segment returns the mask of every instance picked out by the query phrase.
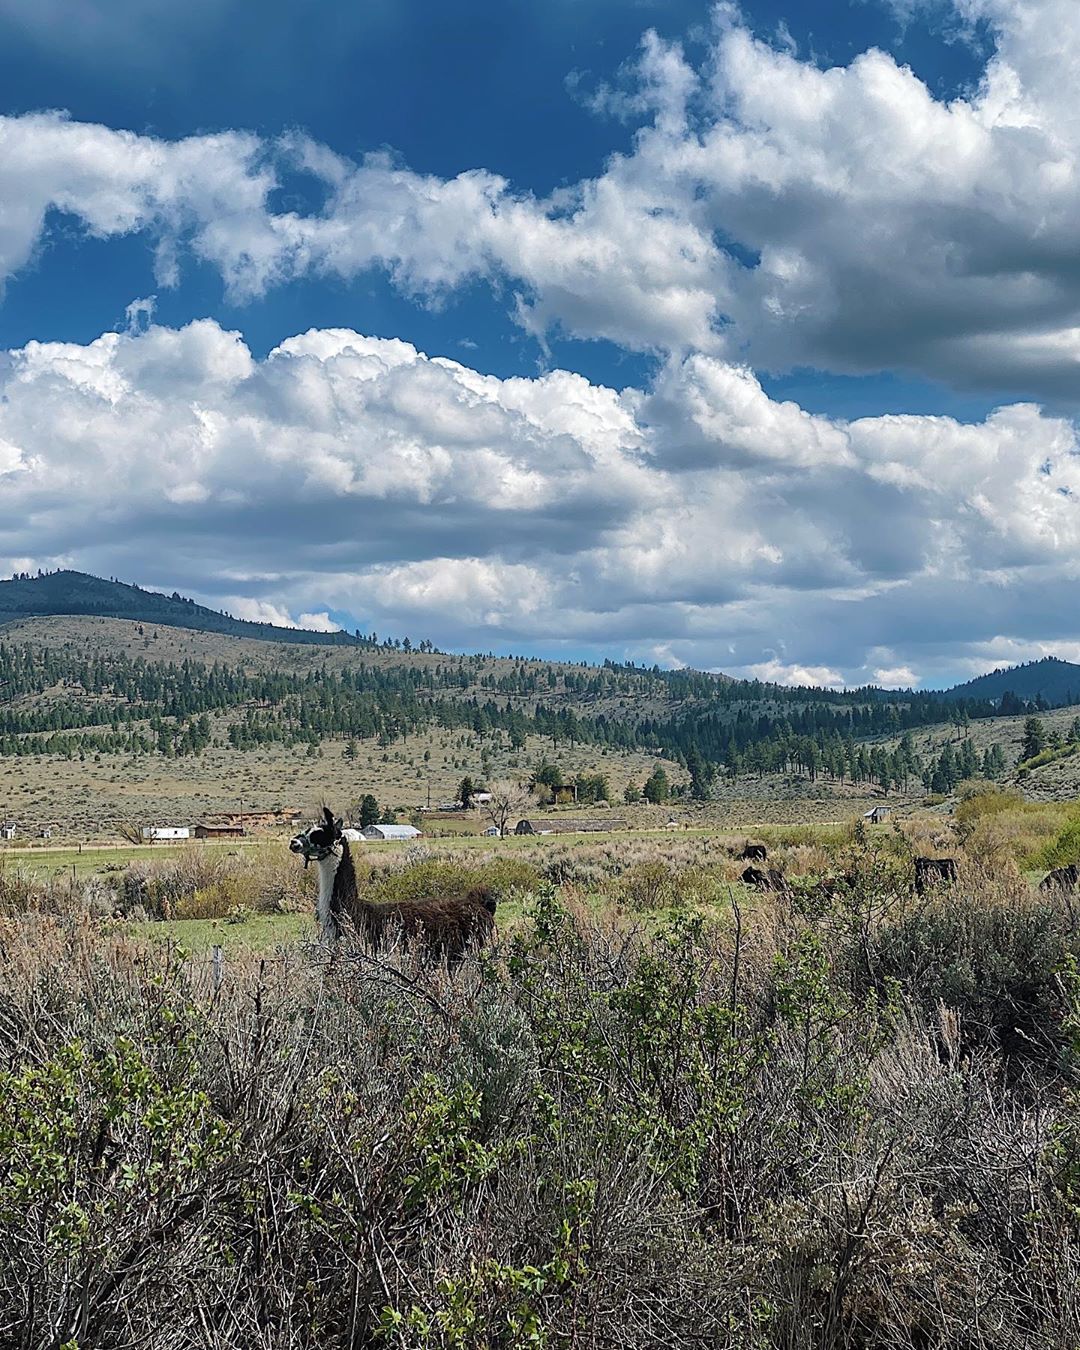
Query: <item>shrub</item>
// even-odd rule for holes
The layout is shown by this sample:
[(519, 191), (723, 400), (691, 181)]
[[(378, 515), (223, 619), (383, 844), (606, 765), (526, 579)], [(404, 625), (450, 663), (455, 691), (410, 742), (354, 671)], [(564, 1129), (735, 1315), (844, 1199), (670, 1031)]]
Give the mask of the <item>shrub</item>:
[(926, 1025), (933, 1026), (942, 1007), (956, 1014), (963, 1051), (990, 1050), (1019, 1065), (1033, 1059), (1054, 1063), (1062, 1050), (1061, 1031), (1066, 1014), (1059, 972), (1079, 946), (1067, 913), (1054, 901), (1001, 887), (974, 895), (962, 886), (935, 894), (927, 903), (908, 907), (872, 932), (868, 966), (877, 982), (895, 980), (920, 1011)]
[[(1062, 908), (1000, 884), (977, 896), (960, 888), (915, 904), (864, 854), (856, 881), (811, 919), (780, 897), (760, 897), (736, 926), (684, 911), (648, 923), (570, 907), (551, 883), (536, 886), (524, 921), (452, 976), (401, 951), (377, 960), (343, 947), (331, 963), (310, 964), (301, 950), (231, 961), (219, 983), (210, 964), (77, 917), (34, 913), (0, 920), (0, 1342), (32, 1346), (157, 1344), (173, 1350), (339, 1350), (358, 1345), (414, 1350), (590, 1345), (695, 1350), (1070, 1346), (1079, 1340), (1074, 1278), (1079, 1265), (1075, 939)], [(376, 870), (373, 885), (451, 885), (491, 864), (451, 859)], [(660, 863), (677, 889), (682, 870), (643, 849), (623, 872), (621, 887)], [(692, 886), (706, 889), (721, 873), (701, 865)]]
[(1046, 844), (1037, 856), (1038, 865), (1047, 869), (1063, 867), (1080, 862), (1080, 817), (1076, 817), (1066, 822), (1052, 841)]

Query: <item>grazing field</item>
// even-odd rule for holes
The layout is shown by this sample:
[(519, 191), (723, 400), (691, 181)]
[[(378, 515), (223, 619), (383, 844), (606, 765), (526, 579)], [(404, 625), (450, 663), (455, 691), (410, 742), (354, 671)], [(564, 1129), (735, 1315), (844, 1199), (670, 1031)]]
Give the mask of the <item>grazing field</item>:
[[(315, 880), (279, 842), (241, 851), (203, 847), (153, 851), (83, 876), (4, 867), (0, 886), (0, 1344), (234, 1350), (571, 1346), (789, 1348), (1069, 1346), (1080, 1342), (1080, 934), (1070, 897), (1033, 890), (1024, 868), (1080, 852), (1080, 807), (1032, 805), (995, 791), (967, 798), (952, 820), (925, 814), (885, 825), (777, 825), (751, 833), (709, 831), (360, 847), (359, 880), (371, 899), (425, 898), (483, 880), (500, 894), (497, 940), (453, 974), (400, 947), (374, 954), (346, 939), (332, 955), (310, 940)], [(918, 898), (911, 892), (915, 854), (955, 857), (959, 881)], [(736, 855), (748, 840), (765, 844), (783, 889), (751, 891)]]
[[(137, 824), (189, 824), (222, 813), (296, 808), (313, 815), (323, 800), (339, 803), (338, 810), (352, 808), (366, 792), (407, 816), (429, 801), (455, 800), (460, 781), (469, 774), (477, 780), (525, 774), (552, 749), (536, 736), (518, 753), (471, 735), (432, 730), (402, 746), (380, 747), (375, 741), (355, 741), (355, 758), (349, 758), (344, 740), (327, 740), (314, 755), (302, 747), (241, 751), (212, 748), (199, 757), (177, 758), (104, 754), (70, 761), (54, 756), (0, 757), (0, 816), (18, 820), (24, 840), (48, 825), (67, 838), (99, 841), (117, 838), (122, 826)], [(557, 760), (565, 773), (602, 772), (609, 776), (613, 797), (620, 802), (627, 781), (642, 784), (658, 761), (653, 756), (580, 747), (560, 747)], [(673, 782), (682, 776), (677, 765), (665, 763)], [(475, 830), (483, 828), (478, 816), (472, 819)]]

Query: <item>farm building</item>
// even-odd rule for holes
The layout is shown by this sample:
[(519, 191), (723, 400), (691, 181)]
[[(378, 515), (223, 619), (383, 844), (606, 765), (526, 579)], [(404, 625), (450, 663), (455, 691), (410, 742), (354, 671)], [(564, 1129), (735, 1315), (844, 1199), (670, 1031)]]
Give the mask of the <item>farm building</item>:
[(408, 841), (420, 837), (421, 831), (410, 825), (401, 825), (377, 824), (367, 828), (363, 832), (364, 838), (370, 841)]
[(614, 831), (624, 829), (627, 825), (625, 819), (612, 816), (576, 818), (538, 817), (519, 820), (515, 828), (515, 835)]
[(234, 838), (245, 836), (246, 830), (242, 825), (236, 824), (210, 823), (198, 823), (194, 829), (194, 837), (199, 839)]
[(890, 812), (889, 808), (877, 806), (864, 813), (862, 819), (872, 823), (881, 823), (889, 816)]
[(5, 822), (0, 825), (0, 839), (9, 841), (15, 838), (17, 831), (17, 825), (13, 822)]
[(143, 840), (151, 842), (177, 842), (188, 840), (191, 836), (191, 831), (189, 827), (158, 826), (143, 826), (140, 832)]

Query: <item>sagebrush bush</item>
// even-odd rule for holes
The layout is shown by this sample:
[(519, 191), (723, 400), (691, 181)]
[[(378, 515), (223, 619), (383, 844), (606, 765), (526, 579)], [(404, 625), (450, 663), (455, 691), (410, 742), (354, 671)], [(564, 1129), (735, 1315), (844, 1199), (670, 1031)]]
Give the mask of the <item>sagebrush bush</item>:
[[(993, 1350), (1080, 1343), (1079, 945), (1066, 911), (1007, 885), (985, 895), (963, 887), (916, 904), (870, 853), (811, 915), (783, 894), (699, 912), (686, 905), (648, 923), (613, 907), (577, 907), (550, 881), (532, 885), (523, 920), (452, 975), (404, 948), (379, 957), (343, 943), (332, 956), (304, 947), (232, 961), (219, 981), (213, 966), (73, 912), (0, 917), (0, 1345), (306, 1350), (519, 1350), (536, 1346), (711, 1350)], [(451, 885), (459, 875), (426, 859), (377, 872), (373, 885)], [(617, 878), (626, 887), (659, 859), (636, 858)], [(692, 886), (714, 885), (721, 872), (705, 859)]]

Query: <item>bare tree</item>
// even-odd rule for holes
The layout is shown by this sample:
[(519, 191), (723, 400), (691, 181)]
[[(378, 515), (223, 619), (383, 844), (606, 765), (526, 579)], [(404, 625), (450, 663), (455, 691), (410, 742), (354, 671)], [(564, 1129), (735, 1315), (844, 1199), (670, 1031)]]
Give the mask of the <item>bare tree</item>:
[(498, 829), (500, 837), (505, 837), (508, 823), (513, 816), (518, 815), (529, 809), (533, 802), (533, 797), (526, 785), (512, 780), (498, 780), (488, 785), (488, 798), (479, 803), (481, 811)]

